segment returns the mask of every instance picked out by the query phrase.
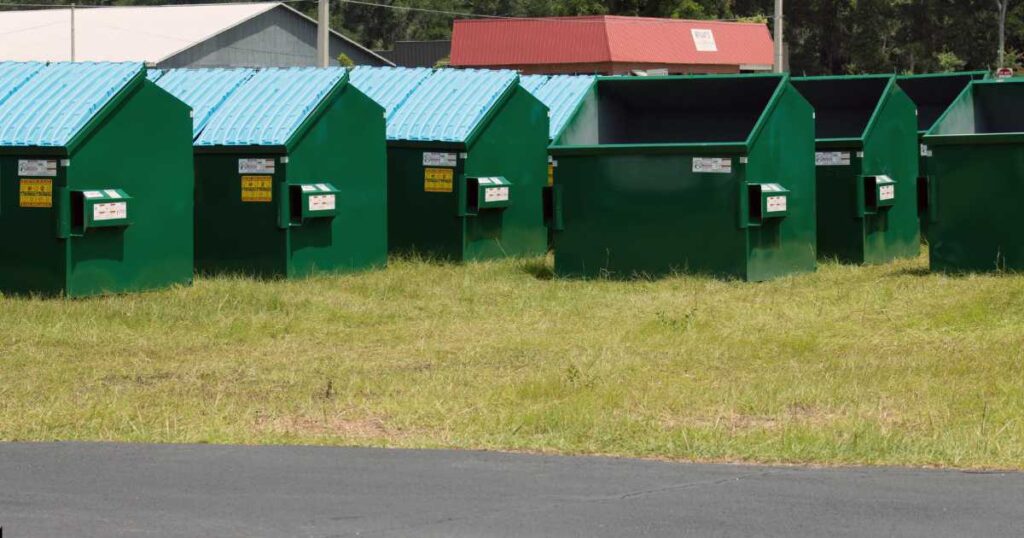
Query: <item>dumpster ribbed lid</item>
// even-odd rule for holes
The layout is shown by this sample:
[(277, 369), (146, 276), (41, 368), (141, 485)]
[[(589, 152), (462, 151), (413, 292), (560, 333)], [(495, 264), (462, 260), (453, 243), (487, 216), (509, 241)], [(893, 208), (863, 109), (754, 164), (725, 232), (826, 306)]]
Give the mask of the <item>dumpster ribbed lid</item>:
[(159, 86), (187, 104), (193, 109), (193, 137), (198, 136), (208, 122), (213, 113), (227, 100), (229, 96), (255, 74), (256, 70), (243, 68), (225, 69), (221, 67), (211, 69), (176, 69), (167, 71), (157, 82)]
[(440, 69), (436, 71), (414, 91), (388, 122), (387, 132), (389, 140), (456, 142), (467, 142), (473, 131), (511, 86), (517, 83), (518, 75), (512, 70)]
[(144, 68), (142, 63), (85, 62), (81, 63), (62, 62), (46, 65), (0, 105), (0, 116), (5, 120), (0, 125), (0, 146), (38, 146), (55, 147), (66, 146), (79, 131), (117, 94)]
[(546, 83), (535, 90), (529, 90), (548, 107), (550, 112), (549, 133), (550, 138), (556, 137), (566, 125), (572, 114), (576, 111), (588, 90), (594, 83), (596, 77), (588, 76), (555, 75), (551, 77)]
[(345, 68), (269, 68), (258, 71), (227, 98), (214, 112), (194, 144), (200, 146), (280, 146), (286, 143), (321, 102), (346, 76)]
[(0, 103), (2, 103), (16, 91), (26, 82), (43, 68), (44, 64), (40, 62), (0, 62)]
[(165, 74), (165, 70), (161, 69), (147, 69), (147, 79), (151, 81), (155, 82), (161, 77)]
[(534, 93), (546, 84), (552, 77), (548, 75), (526, 75), (520, 77), (520, 83), (523, 88), (532, 93)]
[(365, 93), (376, 102), (385, 108), (388, 119), (392, 116), (396, 110), (412, 93), (419, 85), (431, 75), (432, 70), (427, 68), (381, 67), (358, 66), (350, 72), (350, 81), (354, 87)]

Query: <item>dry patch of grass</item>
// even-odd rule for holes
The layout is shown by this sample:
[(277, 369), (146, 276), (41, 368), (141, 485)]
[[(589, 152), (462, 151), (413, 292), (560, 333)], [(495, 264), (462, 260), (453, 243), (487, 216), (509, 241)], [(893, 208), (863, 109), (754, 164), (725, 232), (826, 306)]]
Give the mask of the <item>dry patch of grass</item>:
[(888, 464), (1024, 468), (1024, 275), (930, 275), (924, 258), (877, 267), (823, 265), (817, 273), (755, 284), (683, 276), (652, 281), (553, 280), (545, 259), (450, 265), (397, 259), (387, 271), (263, 283), (237, 278), (200, 279), (195, 286), (145, 294), (82, 300), (0, 299), (0, 440), (112, 440), (157, 442), (280, 443), (469, 448), (620, 455), (711, 461), (841, 464)]

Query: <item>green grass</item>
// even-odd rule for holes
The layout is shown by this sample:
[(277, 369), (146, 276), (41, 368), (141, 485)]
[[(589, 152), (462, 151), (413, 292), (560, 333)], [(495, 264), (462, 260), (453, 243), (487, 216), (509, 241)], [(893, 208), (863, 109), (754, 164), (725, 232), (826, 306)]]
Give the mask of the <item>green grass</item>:
[(1024, 276), (945, 276), (928, 274), (923, 258), (879, 267), (823, 265), (816, 274), (753, 284), (689, 277), (634, 282), (552, 279), (545, 260), (450, 265), (398, 260), (386, 271), (294, 281), (262, 282), (228, 278), (199, 280), (195, 286), (153, 293), (84, 300), (0, 299), (0, 440), (109, 440), (155, 442), (272, 443), (471, 448), (637, 456), (688, 460), (1024, 468)]

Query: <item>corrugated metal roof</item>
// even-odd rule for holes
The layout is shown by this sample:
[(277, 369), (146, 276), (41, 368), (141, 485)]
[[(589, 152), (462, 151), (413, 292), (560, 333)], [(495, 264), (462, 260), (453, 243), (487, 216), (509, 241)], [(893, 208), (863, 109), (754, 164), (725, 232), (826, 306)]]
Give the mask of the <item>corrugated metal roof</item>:
[[(749, 65), (768, 66), (773, 63), (773, 43), (766, 24), (613, 16), (590, 16), (586, 17), (561, 17), (534, 19), (484, 19), (458, 20), (454, 21), (451, 61), (452, 66), (483, 67), (564, 64), (586, 64), (620, 62), (680, 65)], [(710, 31), (715, 46), (709, 48), (709, 41), (701, 40), (703, 50), (699, 50), (693, 31)]]
[(27, 81), (36, 74), (43, 68), (44, 64), (37, 62), (0, 62), (0, 103), (3, 102)]
[(360, 66), (350, 71), (350, 83), (386, 109), (388, 119), (392, 116), (395, 111), (421, 83), (431, 75), (432, 70), (427, 68), (401, 68)]
[(161, 77), (162, 77), (166, 70), (160, 69), (147, 69), (147, 79), (151, 81), (155, 82)]
[(157, 81), (158, 85), (193, 108), (193, 137), (198, 136), (218, 107), (247, 80), (255, 74), (256, 70), (243, 68), (228, 69), (217, 68), (213, 69), (178, 69), (170, 70)]
[(345, 68), (270, 68), (256, 72), (248, 81), (235, 91), (216, 109), (194, 144), (200, 146), (235, 146), (254, 145), (277, 146), (284, 145), (329, 92), (347, 76)]
[(87, 63), (56, 63), (45, 66), (33, 77), (23, 84), (21, 88), (0, 105), (0, 117), (5, 119), (0, 125), (0, 146), (66, 146), (77, 133), (118, 93), (145, 68), (141, 63)]
[(508, 88), (517, 82), (518, 76), (513, 70), (480, 70), (444, 69), (436, 71), (414, 91), (388, 122), (387, 133), (390, 140), (466, 142), (474, 129), (502, 96)]
[(571, 115), (578, 107), (589, 88), (593, 85), (595, 77), (589, 76), (557, 75), (549, 78), (545, 84), (535, 91), (531, 92), (549, 108), (550, 114), (550, 137), (554, 138), (564, 127), (569, 120)]
[(551, 77), (547, 75), (525, 75), (520, 77), (520, 84), (528, 91), (534, 94), (549, 81)]

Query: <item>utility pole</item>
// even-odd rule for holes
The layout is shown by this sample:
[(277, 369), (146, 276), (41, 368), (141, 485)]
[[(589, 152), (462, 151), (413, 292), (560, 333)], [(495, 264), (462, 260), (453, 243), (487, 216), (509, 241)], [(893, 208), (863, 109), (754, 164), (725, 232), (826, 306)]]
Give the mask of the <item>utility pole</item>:
[(998, 9), (998, 41), (999, 49), (997, 58), (998, 68), (1006, 67), (1005, 62), (1006, 21), (1009, 4), (1009, 0), (996, 0), (996, 4)]
[(775, 0), (774, 17), (774, 54), (775, 62), (774, 71), (777, 73), (782, 73), (784, 68), (784, 62), (783, 58), (784, 54), (783, 45), (784, 41), (783, 22), (783, 0)]
[(76, 58), (75, 43), (75, 4), (71, 2), (70, 7), (70, 61), (74, 62)]
[(330, 64), (329, 51), (329, 4), (330, 0), (318, 0), (318, 17), (317, 40), (317, 65), (320, 67), (328, 67)]

